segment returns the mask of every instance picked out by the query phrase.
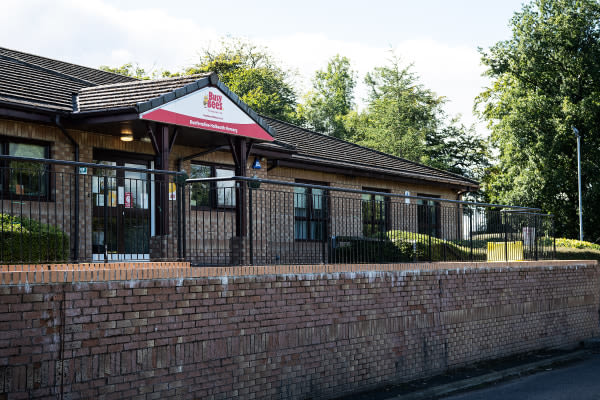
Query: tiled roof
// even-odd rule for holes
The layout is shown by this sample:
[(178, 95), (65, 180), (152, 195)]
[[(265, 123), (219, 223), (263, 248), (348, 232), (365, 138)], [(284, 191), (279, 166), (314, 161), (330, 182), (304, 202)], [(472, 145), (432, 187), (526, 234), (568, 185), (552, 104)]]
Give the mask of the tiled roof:
[(356, 168), (376, 173), (394, 175), (473, 187), (478, 186), (477, 182), (462, 176), (427, 166), (358, 145), (281, 121), (263, 116), (265, 122), (275, 129), (277, 140), (294, 145), (297, 152), (292, 158), (298, 161), (307, 162), (324, 163), (344, 168)]
[(85, 87), (119, 82), (136, 81), (135, 79), (108, 72), (64, 62), (0, 47), (0, 100), (12, 103), (60, 111), (72, 111), (72, 94)]
[(89, 111), (114, 109), (117, 108), (134, 107), (139, 103), (143, 103), (182, 88), (204, 78), (208, 78), (211, 74), (207, 73), (203, 74), (153, 80), (138, 80), (131, 82), (113, 84), (82, 88), (78, 95), (78, 110), (82, 112)]

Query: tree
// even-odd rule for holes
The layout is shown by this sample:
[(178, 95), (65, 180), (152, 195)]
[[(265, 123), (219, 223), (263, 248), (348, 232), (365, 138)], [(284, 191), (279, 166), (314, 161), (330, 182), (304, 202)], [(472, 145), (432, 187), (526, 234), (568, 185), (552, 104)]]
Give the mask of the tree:
[(364, 78), (369, 91), (367, 109), (362, 113), (352, 113), (347, 116), (346, 127), (350, 132), (352, 141), (365, 146), (417, 162), (426, 161), (426, 137), (439, 128), (439, 119), (443, 99), (421, 85), (418, 81), (418, 77), (411, 70), (411, 66), (402, 67), (398, 58), (394, 56), (390, 61), (390, 65), (376, 68)]
[[(204, 49), (201, 55), (199, 63), (185, 70), (184, 74), (194, 74), (212, 71), (218, 74), (219, 78), (230, 90), (236, 94), (251, 108), (257, 112), (275, 118), (291, 122), (295, 121), (296, 96), (292, 80), (293, 74), (277, 64), (265, 48), (258, 47), (249, 42), (238, 39), (229, 38), (222, 41), (218, 50)], [(172, 76), (179, 74), (166, 74)]]
[(338, 54), (329, 60), (326, 70), (318, 70), (313, 79), (313, 88), (305, 97), (305, 103), (298, 106), (298, 113), (299, 119), (307, 128), (342, 139), (347, 139), (348, 132), (344, 124), (344, 119), (354, 106), (354, 90), (356, 83), (355, 72), (351, 69), (349, 59)]
[(587, 238), (597, 242), (600, 237), (600, 130), (597, 123), (600, 119), (600, 17), (600, 4), (593, 0), (535, 0), (525, 6), (511, 18), (512, 38), (498, 43), (482, 54), (482, 61), (488, 67), (487, 75), (493, 79), (493, 85), (478, 97), (478, 108), (492, 131), (491, 138), (499, 153), (499, 162), (484, 181), (490, 201), (540, 207), (544, 210), (556, 214), (557, 234), (574, 236), (578, 233), (576, 148), (571, 126), (576, 126), (583, 134), (582, 172), (584, 183), (584, 230)]
[(426, 138), (426, 148), (425, 153), (427, 157), (426, 164), (433, 167), (455, 173), (475, 179), (481, 179), (491, 165), (489, 161), (490, 159), (489, 148), (486, 140), (478, 135), (473, 127), (468, 128), (458, 122), (458, 118), (454, 118), (449, 123), (442, 125), (439, 129), (429, 132)]
[(123, 65), (119, 67), (111, 67), (104, 65), (100, 66), (99, 69), (104, 71), (113, 73), (134, 78), (147, 80), (153, 78), (155, 74), (150, 74), (146, 73), (145, 69), (141, 67), (136, 63), (135, 66), (130, 62)]

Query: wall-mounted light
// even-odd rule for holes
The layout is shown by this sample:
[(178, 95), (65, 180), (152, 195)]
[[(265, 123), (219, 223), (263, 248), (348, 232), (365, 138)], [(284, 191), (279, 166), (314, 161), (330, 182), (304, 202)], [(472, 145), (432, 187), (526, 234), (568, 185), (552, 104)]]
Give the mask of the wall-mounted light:
[(255, 159), (252, 166), (253, 169), (261, 169), (261, 165), (260, 161), (258, 157), (255, 157)]
[(126, 142), (130, 142), (134, 140), (133, 134), (130, 128), (123, 128), (122, 127), (121, 132), (120, 140)]

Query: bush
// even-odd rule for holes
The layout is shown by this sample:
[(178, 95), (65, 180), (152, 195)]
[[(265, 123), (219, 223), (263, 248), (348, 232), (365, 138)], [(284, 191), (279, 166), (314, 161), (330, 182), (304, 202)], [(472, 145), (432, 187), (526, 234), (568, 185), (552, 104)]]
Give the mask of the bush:
[(590, 249), (600, 251), (600, 245), (594, 243), (572, 239), (562, 238), (556, 238), (556, 248), (561, 247), (579, 249)]
[[(420, 261), (467, 261), (471, 259), (471, 249), (468, 241), (454, 242), (438, 238), (425, 234), (420, 234), (412, 232), (395, 230), (387, 233), (388, 238), (398, 247), (403, 247), (410, 246), (413, 255), (413, 259)], [(486, 260), (486, 249), (477, 247), (474, 242), (473, 255), (473, 260)], [(416, 246), (416, 253), (414, 250)]]
[(560, 260), (587, 260), (587, 259), (600, 261), (600, 250), (589, 248), (584, 248), (580, 249), (578, 248), (558, 247), (557, 243), (556, 254), (556, 258)]
[(69, 239), (68, 235), (55, 226), (47, 225), (31, 219), (22, 217), (17, 217), (6, 214), (0, 214), (0, 262), (5, 264), (16, 263), (64, 262), (69, 259), (70, 250)]
[[(331, 257), (330, 262), (338, 263), (342, 262), (357, 263), (379, 262), (383, 263), (423, 261), (466, 261), (471, 259), (471, 251), (470, 247), (422, 234), (404, 231), (390, 231), (378, 237), (337, 237), (335, 249), (332, 245), (330, 253)], [(473, 248), (473, 260), (486, 260), (486, 249)]]
[(401, 262), (412, 261), (411, 254), (413, 249), (400, 248), (386, 238), (353, 237), (345, 236), (339, 236), (335, 238), (335, 248), (331, 242), (330, 251), (330, 262), (337, 263), (342, 263)]

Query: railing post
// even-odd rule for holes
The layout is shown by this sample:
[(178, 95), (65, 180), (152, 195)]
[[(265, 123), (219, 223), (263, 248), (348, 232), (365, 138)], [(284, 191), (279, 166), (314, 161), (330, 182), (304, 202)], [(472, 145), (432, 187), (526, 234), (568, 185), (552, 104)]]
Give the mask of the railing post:
[(555, 224), (554, 215), (553, 215), (549, 218), (551, 218), (552, 231), (553, 245), (553, 259), (556, 259), (556, 243)]
[(535, 218), (534, 221), (535, 221), (534, 226), (534, 234), (535, 252), (535, 260), (537, 261), (539, 260), (538, 253), (538, 216), (537, 214), (533, 217)]
[(321, 241), (321, 263), (324, 264), (326, 263), (325, 258), (325, 251), (326, 253), (325, 245), (325, 241), (327, 237), (327, 230), (326, 217), (329, 211), (327, 207), (328, 201), (328, 196), (325, 195), (325, 191), (321, 197), (320, 202), (321, 200), (321, 223), (322, 225), (321, 230), (322, 234)]
[[(182, 255), (183, 251), (182, 244), (182, 203), (183, 199), (182, 190), (181, 191), (182, 186), (179, 175), (175, 175), (175, 180), (177, 195), (176, 208), (177, 206), (177, 258), (181, 261), (183, 257)], [(168, 176), (167, 179), (168, 182)]]
[(186, 196), (186, 185), (185, 180), (182, 179), (182, 193), (181, 200), (182, 208), (181, 206), (182, 217), (181, 221), (182, 231), (182, 259), (185, 260), (186, 256), (187, 229), (186, 210), (186, 200), (189, 196)]
[(107, 263), (108, 261), (108, 246), (107, 242), (108, 238), (107, 232), (108, 234), (108, 176), (106, 175), (106, 171), (104, 171), (104, 175), (103, 179), (104, 185), (103, 191), (104, 203), (104, 222), (103, 227), (104, 233), (103, 231), (104, 239), (104, 262)]
[(427, 204), (425, 208), (426, 214), (427, 227), (428, 241), (428, 257), (430, 262), (432, 262), (433, 261), (432, 256), (432, 249), (431, 232), (431, 214), (430, 209), (431, 205)]
[[(248, 196), (249, 196), (248, 203), (249, 210), (248, 213), (248, 223), (249, 251), (249, 264), (253, 266), (253, 240), (254, 236), (253, 223), (253, 188), (249, 185)], [(246, 182), (242, 182), (242, 186), (246, 186)]]
[(473, 246), (473, 223), (472, 218), (473, 220), (474, 209), (470, 209), (469, 216), (469, 226), (470, 254), (470, 258), (471, 262), (474, 261)]
[(504, 218), (503, 217), (504, 225), (504, 231), (505, 235), (504, 239), (505, 249), (505, 261), (508, 262), (508, 220), (507, 222), (509, 215), (506, 213), (503, 214)]

